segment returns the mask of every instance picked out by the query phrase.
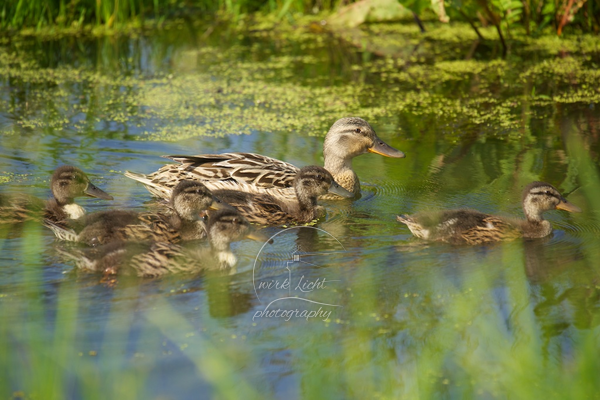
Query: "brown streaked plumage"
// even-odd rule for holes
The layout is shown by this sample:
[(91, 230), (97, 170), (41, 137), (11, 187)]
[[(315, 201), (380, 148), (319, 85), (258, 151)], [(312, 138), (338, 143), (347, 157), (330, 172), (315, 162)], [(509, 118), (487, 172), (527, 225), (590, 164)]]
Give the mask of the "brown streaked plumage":
[(411, 216), (397, 216), (397, 220), (407, 225), (414, 236), (431, 241), (439, 241), (454, 244), (467, 244), (472, 245), (504, 240), (511, 240), (519, 237), (530, 238), (540, 238), (549, 235), (552, 231), (552, 227), (549, 221), (543, 219), (543, 213), (548, 210), (561, 209), (573, 212), (580, 212), (581, 210), (568, 201), (550, 184), (543, 182), (532, 182), (523, 190), (523, 208), (526, 219), (522, 220), (495, 216), (468, 209), (448, 210), (435, 213), (421, 213)]
[(45, 219), (53, 221), (59, 221), (67, 219), (77, 219), (85, 214), (85, 210), (74, 202), (75, 198), (85, 196), (94, 197), (106, 200), (113, 200), (113, 197), (109, 195), (91, 183), (86, 174), (78, 168), (71, 166), (61, 166), (56, 169), (51, 178), (50, 186), (53, 197), (47, 200), (43, 200), (33, 196), (23, 194), (12, 196), (0, 195), (0, 223), (17, 223), (29, 220), (40, 220)]
[(316, 166), (309, 166), (301, 169), (296, 175), (294, 181), (295, 199), (282, 199), (266, 194), (254, 194), (230, 190), (220, 190), (214, 191), (215, 196), (236, 209), (251, 222), (263, 225), (280, 225), (298, 223), (308, 223), (325, 215), (325, 211), (322, 207), (317, 205), (317, 197), (329, 192), (348, 198), (352, 197), (352, 193), (343, 188), (335, 182), (332, 176), (326, 169)]
[(199, 182), (185, 180), (180, 182), (174, 190), (170, 204), (171, 212), (150, 212), (140, 213), (122, 210), (113, 210), (93, 213), (73, 222), (59, 223), (46, 220), (46, 224), (60, 240), (73, 241), (95, 246), (117, 241), (161, 241), (175, 243), (182, 241), (201, 239), (207, 235), (203, 218), (209, 208), (217, 209), (217, 203), (206, 186)]
[(106, 275), (114, 275), (119, 273), (134, 274), (143, 277), (155, 277), (175, 273), (194, 273), (209, 269), (224, 269), (231, 268), (236, 264), (237, 260), (230, 247), (231, 242), (247, 237), (256, 240), (268, 240), (268, 238), (254, 232), (247, 220), (234, 210), (224, 209), (211, 214), (207, 226), (210, 247), (203, 247), (185, 248), (179, 245), (163, 242), (140, 243), (114, 242), (99, 247), (84, 249), (67, 249), (59, 250), (62, 254), (75, 261), (78, 268), (90, 271), (100, 272)]
[[(279, 199), (293, 199), (295, 195), (293, 188), (293, 180), (299, 169), (291, 164), (259, 154), (249, 153), (226, 153), (192, 156), (166, 156), (181, 164), (169, 164), (148, 175), (134, 173), (127, 171), (125, 175), (144, 184), (153, 195), (163, 198), (169, 198), (171, 190), (179, 180), (186, 179), (199, 180), (203, 182), (212, 190), (234, 190), (257, 194), (268, 194)], [(332, 126), (325, 137), (323, 153), (325, 168), (331, 173), (335, 181), (356, 196), (360, 193), (360, 182), (352, 167), (352, 158), (370, 152), (388, 157), (399, 158), (405, 157), (404, 153), (389, 146), (378, 137), (373, 129), (365, 120), (355, 117), (338, 119)], [(330, 199), (340, 199), (340, 196), (329, 194), (324, 197)]]

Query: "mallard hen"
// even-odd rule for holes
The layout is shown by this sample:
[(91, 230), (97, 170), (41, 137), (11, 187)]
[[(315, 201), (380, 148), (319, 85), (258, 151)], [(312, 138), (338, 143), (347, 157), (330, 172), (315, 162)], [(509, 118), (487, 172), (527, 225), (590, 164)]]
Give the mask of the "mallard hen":
[(407, 225), (413, 235), (419, 238), (431, 241), (439, 241), (454, 244), (467, 244), (471, 245), (497, 241), (514, 239), (519, 237), (530, 238), (541, 238), (549, 235), (552, 231), (551, 223), (543, 218), (543, 213), (550, 210), (559, 209), (571, 212), (581, 212), (579, 208), (566, 200), (552, 185), (544, 182), (533, 182), (524, 189), (522, 203), (526, 219), (522, 220), (491, 215), (468, 209), (448, 210), (435, 213), (421, 213), (411, 216), (397, 216), (398, 221)]
[[(249, 153), (226, 153), (192, 156), (165, 156), (180, 164), (168, 164), (151, 174), (145, 175), (127, 171), (125, 175), (144, 184), (149, 191), (155, 196), (168, 199), (172, 190), (181, 179), (201, 180), (212, 190), (235, 190), (258, 194), (266, 193), (278, 198), (287, 199), (294, 199), (293, 181), (299, 169), (292, 164), (259, 154)], [(389, 146), (378, 137), (373, 129), (365, 120), (355, 117), (338, 119), (332, 126), (325, 137), (323, 148), (324, 166), (341, 186), (356, 196), (360, 194), (360, 182), (352, 167), (352, 158), (368, 152), (394, 158), (405, 158), (404, 153)], [(332, 194), (325, 196), (329, 199), (341, 199), (341, 197)]]

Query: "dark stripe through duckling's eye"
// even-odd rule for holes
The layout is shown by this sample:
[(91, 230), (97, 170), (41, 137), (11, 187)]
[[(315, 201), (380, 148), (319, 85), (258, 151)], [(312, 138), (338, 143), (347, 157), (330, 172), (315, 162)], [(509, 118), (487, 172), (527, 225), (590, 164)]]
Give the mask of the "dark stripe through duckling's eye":
[(547, 190), (543, 190), (545, 191), (537, 192), (532, 192), (531, 194), (535, 195), (544, 196), (548, 196), (558, 198), (560, 197), (558, 196), (552, 192)]
[(62, 180), (71, 181), (75, 180), (75, 175), (74, 175), (71, 173), (62, 173), (61, 175), (60, 173), (59, 179)]

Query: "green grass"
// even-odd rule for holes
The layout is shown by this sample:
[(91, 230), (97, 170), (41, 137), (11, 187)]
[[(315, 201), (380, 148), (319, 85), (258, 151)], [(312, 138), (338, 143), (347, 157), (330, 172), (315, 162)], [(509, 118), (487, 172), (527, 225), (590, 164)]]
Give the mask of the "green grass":
[(237, 19), (248, 13), (263, 12), (272, 13), (281, 17), (289, 12), (306, 12), (332, 10), (337, 4), (331, 0), (317, 3), (311, 0), (260, 1), (254, 0), (81, 0), (5, 0), (0, 9), (0, 29), (7, 30), (54, 28), (59, 29), (80, 29), (91, 26), (113, 29), (125, 26), (136, 27), (143, 27), (147, 20), (152, 20), (153, 25), (159, 25), (168, 19), (179, 18), (211, 18), (218, 14), (226, 18)]

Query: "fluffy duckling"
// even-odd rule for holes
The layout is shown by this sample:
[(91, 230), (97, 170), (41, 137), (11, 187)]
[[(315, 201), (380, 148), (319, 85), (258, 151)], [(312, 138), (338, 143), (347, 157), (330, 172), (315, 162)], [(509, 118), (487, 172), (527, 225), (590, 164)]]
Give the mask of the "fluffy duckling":
[(45, 223), (55, 234), (60, 240), (73, 241), (95, 246), (116, 241), (161, 241), (173, 243), (182, 241), (201, 239), (206, 236), (206, 229), (203, 219), (208, 209), (216, 210), (219, 206), (206, 186), (199, 182), (185, 180), (180, 182), (174, 190), (170, 203), (173, 212), (167, 213), (163, 212), (139, 213), (131, 211), (119, 210), (103, 211), (87, 215), (75, 222), (69, 224), (55, 223), (49, 220)]
[(75, 198), (86, 196), (94, 197), (106, 200), (113, 200), (112, 196), (92, 184), (86, 174), (78, 168), (71, 166), (61, 166), (55, 170), (52, 176), (50, 186), (53, 197), (46, 201), (30, 195), (0, 196), (0, 223), (18, 223), (27, 220), (40, 220), (44, 219), (57, 222), (68, 219), (77, 219), (85, 215), (85, 209), (74, 202)]
[(208, 236), (210, 247), (194, 248), (185, 248), (181, 246), (164, 242), (140, 243), (113, 242), (109, 244), (83, 250), (79, 249), (59, 250), (65, 255), (75, 260), (78, 268), (90, 271), (101, 272), (105, 275), (114, 275), (121, 272), (134, 274), (143, 277), (155, 277), (173, 273), (193, 273), (209, 269), (215, 269), (222, 270), (234, 267), (237, 260), (230, 247), (231, 243), (246, 237), (267, 242), (268, 238), (254, 232), (247, 220), (234, 210), (224, 209), (218, 211), (211, 215), (207, 224)]
[(526, 219), (522, 220), (495, 216), (468, 209), (448, 210), (432, 214), (422, 213), (411, 216), (397, 216), (397, 220), (407, 225), (413, 235), (419, 238), (431, 241), (439, 241), (454, 244), (467, 244), (472, 245), (503, 240), (511, 240), (519, 237), (530, 238), (542, 238), (552, 233), (552, 227), (549, 221), (543, 219), (543, 213), (550, 210), (559, 209), (571, 212), (581, 212), (579, 208), (566, 200), (552, 185), (544, 182), (533, 182), (524, 189), (522, 203)]
[(220, 190), (214, 191), (215, 196), (236, 209), (251, 222), (263, 225), (281, 225), (295, 223), (307, 223), (325, 216), (325, 209), (317, 204), (317, 197), (329, 192), (349, 199), (354, 195), (336, 183), (332, 176), (326, 169), (316, 166), (309, 166), (301, 169), (296, 175), (294, 180), (295, 200), (282, 199), (266, 194), (254, 194), (231, 190)]
[[(300, 169), (293, 165), (270, 157), (252, 153), (225, 153), (193, 156), (166, 156), (181, 164), (168, 164), (151, 174), (145, 175), (127, 171), (125, 175), (144, 184), (153, 195), (167, 199), (178, 182), (183, 179), (201, 180), (212, 190), (234, 190), (257, 194), (267, 194), (280, 199), (294, 199), (295, 195), (293, 188), (294, 178)], [(360, 182), (352, 167), (352, 158), (368, 152), (394, 158), (405, 158), (404, 153), (391, 147), (379, 138), (372, 127), (363, 119), (357, 117), (341, 118), (332, 125), (325, 138), (323, 150), (324, 166), (332, 175), (335, 181), (355, 196), (360, 195)], [(338, 200), (344, 197), (329, 193), (325, 198)]]

